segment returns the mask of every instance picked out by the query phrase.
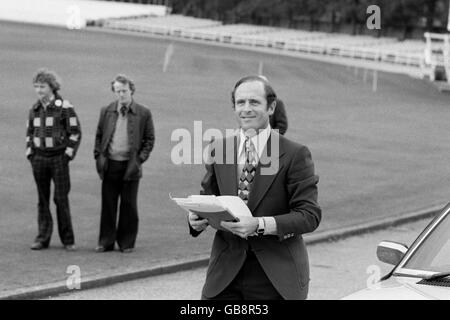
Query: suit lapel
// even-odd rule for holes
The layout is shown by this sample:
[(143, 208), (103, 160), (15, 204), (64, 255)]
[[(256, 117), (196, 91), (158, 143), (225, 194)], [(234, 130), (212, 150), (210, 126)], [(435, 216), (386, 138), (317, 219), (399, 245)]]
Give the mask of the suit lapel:
[[(261, 158), (256, 169), (255, 178), (254, 182), (253, 182), (248, 202), (248, 206), (251, 212), (253, 213), (270, 187), (276, 177), (282, 168), (283, 164), (282, 165), (281, 159), (285, 153), (283, 146), (280, 142), (280, 137), (277, 132), (271, 131), (271, 134), (268, 140)], [(278, 169), (274, 171), (269, 169), (273, 163), (274, 167), (277, 164), (270, 160), (271, 156), (278, 156)], [(276, 154), (276, 150), (272, 150), (272, 147), (278, 147), (279, 153), (278, 155)], [(273, 172), (272, 174), (268, 174), (269, 170)], [(262, 169), (265, 169), (262, 175), (261, 171)], [(278, 143), (274, 140), (273, 142), (272, 139), (277, 139)]]
[(116, 110), (117, 106), (117, 102), (113, 102), (108, 106), (105, 115), (106, 120), (102, 122), (106, 125), (104, 125), (104, 133), (106, 144), (105, 142), (103, 151), (104, 153), (107, 149), (112, 137), (113, 133), (114, 133), (117, 120), (118, 116), (118, 112)]
[(129, 147), (130, 145), (131, 149), (135, 148), (134, 143), (135, 139), (134, 138), (134, 134), (137, 134), (137, 127), (138, 129), (137, 122), (137, 117), (135, 104), (134, 100), (130, 105), (130, 111), (128, 112), (127, 121), (127, 128), (129, 143)]

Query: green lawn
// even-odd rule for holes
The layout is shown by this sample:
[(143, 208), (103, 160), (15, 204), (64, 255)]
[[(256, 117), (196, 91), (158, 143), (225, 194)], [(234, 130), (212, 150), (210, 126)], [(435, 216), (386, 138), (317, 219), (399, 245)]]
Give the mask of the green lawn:
[[(379, 74), (378, 91), (373, 94), (370, 83), (364, 83), (361, 69), (356, 76), (353, 69), (329, 64), (197, 44), (174, 43), (174, 53), (166, 73), (162, 72), (163, 60), (169, 41), (138, 37), (4, 23), (0, 23), (0, 63), (1, 105), (0, 132), (2, 139), (0, 146), (0, 253), (0, 290), (63, 279), (67, 265), (76, 264), (81, 266), (83, 274), (100, 273), (105, 270), (148, 266), (166, 260), (208, 253), (213, 233), (211, 229), (199, 239), (189, 238), (184, 213), (169, 200), (169, 192), (177, 196), (197, 193), (204, 169), (202, 165), (173, 165), (169, 155), (175, 143), (170, 140), (172, 131), (178, 128), (186, 128), (192, 132), (194, 120), (203, 120), (203, 128), (235, 128), (230, 102), (230, 92), (236, 80), (244, 75), (257, 73), (260, 60), (264, 62), (265, 73), (286, 105), (289, 119), (288, 137), (310, 147), (320, 179), (319, 188), (319, 202), (323, 209), (323, 219), (319, 230), (354, 224), (447, 202), (450, 190), (449, 175), (450, 141), (448, 131), (450, 116), (450, 95), (438, 93), (428, 82), (399, 75)], [(92, 252), (97, 240), (100, 208), (100, 182), (96, 174), (92, 153), (95, 130), (100, 109), (114, 98), (109, 87), (110, 80), (120, 71), (134, 78), (137, 87), (136, 100), (149, 106), (153, 114), (156, 128), (156, 146), (145, 166), (139, 194), (140, 228), (136, 252), (126, 257), (117, 253), (99, 255)], [(25, 158), (25, 119), (35, 97), (31, 82), (32, 74), (42, 65), (56, 70), (63, 79), (62, 95), (74, 103), (82, 124), (83, 138), (77, 158), (71, 165), (72, 188), (71, 205), (78, 252), (69, 254), (59, 250), (60, 242), (55, 232), (52, 244), (57, 247), (44, 252), (32, 252), (27, 248), (35, 236), (37, 195), (29, 164)]]

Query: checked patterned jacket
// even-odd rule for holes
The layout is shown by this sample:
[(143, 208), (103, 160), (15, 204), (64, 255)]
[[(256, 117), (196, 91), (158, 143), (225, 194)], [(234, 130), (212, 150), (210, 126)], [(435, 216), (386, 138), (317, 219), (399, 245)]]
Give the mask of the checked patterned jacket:
[(62, 96), (56, 95), (54, 100), (45, 109), (42, 105), (40, 101), (36, 102), (30, 110), (27, 123), (26, 146), (26, 156), (29, 158), (38, 151), (48, 156), (56, 155), (65, 153), (71, 160), (75, 157), (76, 153), (81, 141), (81, 127), (76, 113), (72, 105), (67, 100), (63, 100)]

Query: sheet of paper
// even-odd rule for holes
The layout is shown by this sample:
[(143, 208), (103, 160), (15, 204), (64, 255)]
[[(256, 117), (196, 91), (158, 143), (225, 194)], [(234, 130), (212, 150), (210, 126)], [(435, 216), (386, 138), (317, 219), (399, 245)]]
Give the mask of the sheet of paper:
[(228, 211), (233, 215), (237, 217), (242, 217), (246, 216), (251, 217), (252, 215), (248, 207), (240, 197), (236, 196), (225, 196), (203, 195), (192, 195), (186, 198), (174, 198), (170, 195), (171, 199), (177, 203), (181, 207), (188, 211), (190, 210), (200, 212), (217, 212)]
[(244, 216), (250, 217), (252, 216), (251, 212), (248, 207), (245, 203), (240, 197), (236, 196), (218, 196), (220, 197), (216, 197), (223, 207), (225, 208), (235, 216), (240, 217), (246, 217)]

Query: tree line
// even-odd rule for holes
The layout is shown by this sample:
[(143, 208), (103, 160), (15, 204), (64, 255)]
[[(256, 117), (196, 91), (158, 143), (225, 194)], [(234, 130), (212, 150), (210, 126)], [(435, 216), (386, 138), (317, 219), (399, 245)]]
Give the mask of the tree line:
[[(414, 37), (423, 37), (423, 31), (440, 32), (447, 32), (447, 25), (449, 0), (119, 0), (126, 2), (169, 4), (172, 8), (172, 13), (221, 21), (226, 24), (235, 23), (243, 23), (283, 27), (316, 31), (341, 32), (353, 34), (371, 34), (377, 36), (397, 36), (402, 39)], [(369, 30), (365, 24), (370, 15), (366, 12), (369, 5), (377, 5), (380, 9), (380, 20), (381, 28), (377, 30)]]

